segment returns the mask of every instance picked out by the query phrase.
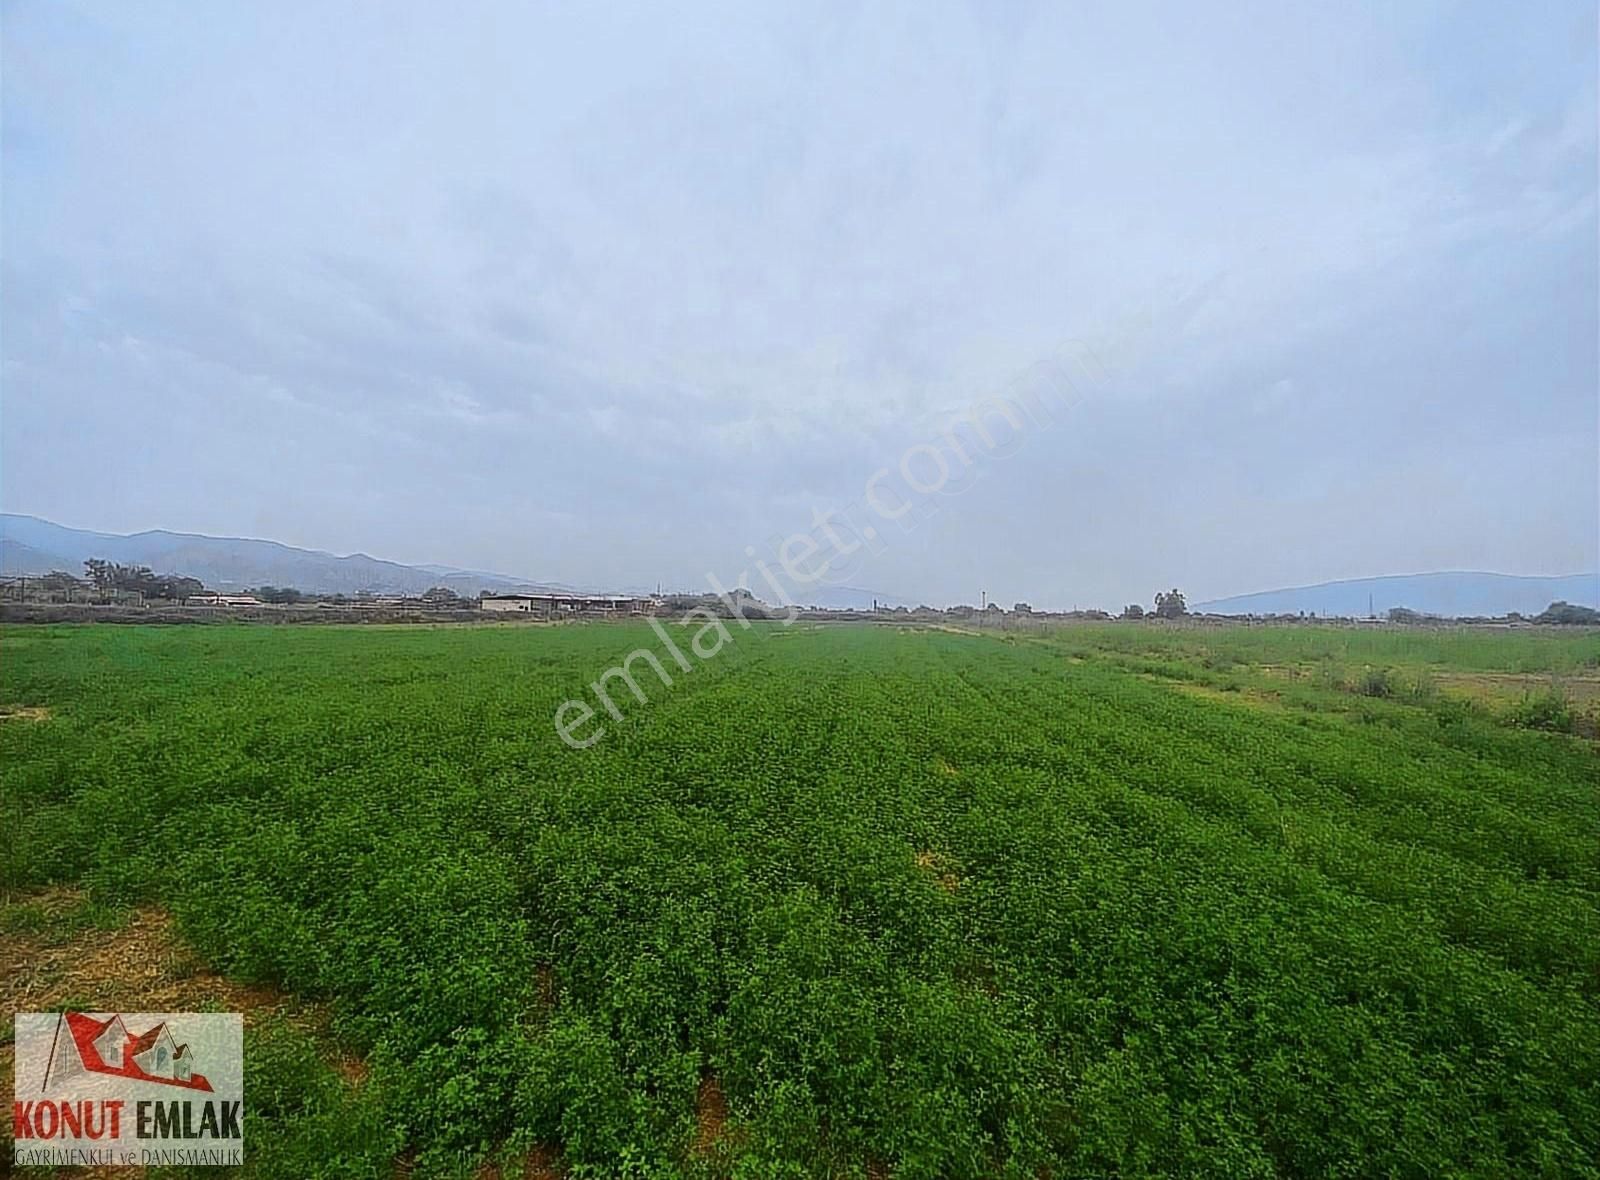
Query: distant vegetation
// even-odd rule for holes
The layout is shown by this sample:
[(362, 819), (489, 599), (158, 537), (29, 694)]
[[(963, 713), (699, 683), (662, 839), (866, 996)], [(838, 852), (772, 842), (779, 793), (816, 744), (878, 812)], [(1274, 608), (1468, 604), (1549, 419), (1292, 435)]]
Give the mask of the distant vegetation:
[[(1545, 625), (1600, 626), (1600, 611), (1588, 607), (1557, 601), (1529, 621)], [(1387, 611), (1387, 621), (1404, 624), (1433, 623), (1444, 621), (1438, 615), (1428, 615), (1403, 607), (1395, 607)], [(1514, 612), (1505, 619), (1516, 622), (1524, 621), (1522, 617)]]
[(1553, 603), (1534, 620), (1538, 623), (1564, 625), (1582, 625), (1589, 626), (1600, 625), (1600, 610), (1559, 601)]
[(1155, 608), (1154, 612), (1157, 617), (1166, 619), (1179, 618), (1187, 613), (1187, 608), (1184, 596), (1176, 587), (1167, 592), (1158, 592), (1155, 597), (1154, 604)]
[(147, 597), (179, 600), (204, 591), (204, 585), (199, 579), (175, 575), (156, 575), (147, 566), (128, 566), (92, 557), (84, 562), (87, 578), (97, 590), (103, 592), (111, 590), (140, 593)]

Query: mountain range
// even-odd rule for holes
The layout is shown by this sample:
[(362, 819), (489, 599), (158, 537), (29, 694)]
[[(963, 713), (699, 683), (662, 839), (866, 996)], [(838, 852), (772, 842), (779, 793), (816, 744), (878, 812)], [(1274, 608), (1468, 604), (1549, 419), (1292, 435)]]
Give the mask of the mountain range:
[[(461, 595), (518, 591), (590, 592), (608, 589), (630, 593), (645, 593), (647, 588), (578, 586), (442, 565), (407, 565), (358, 553), (342, 556), (265, 540), (153, 530), (125, 535), (70, 528), (30, 515), (0, 514), (0, 575), (39, 575), (57, 569), (80, 575), (88, 557), (150, 567), (155, 573), (194, 576), (214, 590), (235, 590), (265, 585), (291, 586), (309, 593), (358, 593), (419, 594), (433, 586), (445, 586)], [(1360, 617), (1398, 607), (1444, 616), (1495, 616), (1514, 611), (1533, 616), (1556, 600), (1600, 608), (1600, 575), (1592, 573), (1555, 577), (1521, 576), (1481, 572), (1442, 572), (1356, 579), (1261, 592), (1191, 604), (1191, 609), (1220, 614), (1308, 614)], [(886, 606), (911, 605), (893, 596), (857, 586), (819, 587), (812, 604), (839, 609), (869, 609), (874, 600)]]
[(1355, 579), (1255, 593), (1193, 604), (1190, 609), (1219, 614), (1316, 614), (1320, 616), (1366, 617), (1370, 611), (1380, 616), (1396, 606), (1445, 617), (1500, 616), (1512, 611), (1534, 616), (1556, 601), (1600, 608), (1600, 574), (1590, 573), (1561, 576), (1521, 576), (1487, 572), (1453, 571)]
[(197, 578), (214, 590), (231, 590), (264, 586), (291, 586), (309, 593), (360, 593), (419, 594), (434, 586), (445, 586), (461, 595), (529, 589), (564, 591), (573, 588), (502, 575), (437, 566), (410, 566), (358, 553), (344, 556), (293, 547), (272, 541), (152, 530), (128, 535), (104, 533), (66, 527), (33, 516), (0, 513), (0, 573), (10, 576), (62, 570), (82, 576), (84, 560), (99, 558), (123, 564), (148, 566), (158, 574), (179, 574)]
[[(515, 591), (648, 593), (650, 588), (578, 586), (437, 564), (407, 565), (358, 553), (344, 556), (262, 540), (153, 530), (125, 535), (71, 528), (29, 515), (0, 513), (0, 576), (37, 575), (59, 570), (82, 576), (84, 560), (98, 558), (123, 564), (149, 566), (156, 574), (177, 574), (198, 578), (213, 590), (239, 590), (264, 586), (285, 586), (320, 594), (417, 594), (442, 585), (464, 596)], [(904, 605), (899, 599), (865, 588), (836, 586), (819, 588), (814, 604), (839, 609), (869, 609), (874, 600), (890, 606)]]

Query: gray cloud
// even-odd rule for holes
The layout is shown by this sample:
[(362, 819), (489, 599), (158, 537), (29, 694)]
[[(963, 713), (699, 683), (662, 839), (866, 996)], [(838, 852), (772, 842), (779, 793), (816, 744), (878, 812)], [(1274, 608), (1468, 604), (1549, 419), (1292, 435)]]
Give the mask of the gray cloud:
[(7, 507), (102, 530), (153, 527), (267, 535), (292, 543), (576, 581), (698, 583), (707, 569), (741, 569), (744, 547), (807, 525), (810, 505), (840, 504), (949, 414), (1074, 338), (1112, 340), (1149, 321), (1113, 381), (861, 572), (863, 582), (908, 597), (1116, 605), (1178, 580), (1198, 598), (1327, 578), (1445, 566), (1564, 573), (1597, 565), (1595, 16), (1590, 4), (1535, 7), (1091, 6), (720, 8), (529, 12), (516, 5), (265, 6), (194, 16), (186, 6), (12, 5), (4, 13), (1, 497)]

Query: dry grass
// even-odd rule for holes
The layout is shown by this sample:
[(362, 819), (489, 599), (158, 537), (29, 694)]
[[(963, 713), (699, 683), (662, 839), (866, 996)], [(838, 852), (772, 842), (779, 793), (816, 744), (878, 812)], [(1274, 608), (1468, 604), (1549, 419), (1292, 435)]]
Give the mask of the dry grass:
[(932, 876), (941, 889), (948, 893), (955, 893), (960, 887), (960, 877), (946, 859), (939, 854), (928, 850), (916, 852), (914, 859), (916, 867)]
[(1553, 676), (1547, 673), (1434, 672), (1431, 680), (1439, 690), (1449, 695), (1465, 698), (1502, 715), (1525, 698), (1553, 691), (1565, 698), (1573, 716), (1573, 732), (1591, 740), (1600, 739), (1600, 676)]
[[(475, 1173), (475, 1180), (562, 1180), (566, 1173), (559, 1164), (555, 1153), (545, 1149), (536, 1149), (528, 1154), (524, 1159), (511, 1165), (496, 1163), (486, 1163), (480, 1166)], [(397, 1167), (396, 1176), (409, 1176), (412, 1172)]]
[(523, 1180), (560, 1180), (566, 1174), (564, 1169), (558, 1164), (558, 1153), (552, 1148), (540, 1147), (529, 1153), (524, 1164)]
[(1600, 702), (1600, 676), (1553, 676), (1546, 673), (1442, 672), (1434, 671), (1431, 678), (1440, 689), (1487, 702), (1514, 701), (1529, 693), (1537, 693), (1553, 687), (1563, 692), (1576, 707)]
[[(304, 1020), (324, 1014), (271, 988), (237, 984), (211, 971), (177, 938), (170, 915), (153, 907), (133, 909), (116, 928), (81, 927), (72, 919), (89, 904), (84, 891), (57, 887), (6, 906), (10, 913), (26, 908), (35, 928), (19, 930), (13, 922), (0, 945), (0, 1006), (12, 1011), (47, 1011), (69, 1003), (93, 1004), (96, 1011), (183, 1011), (209, 1008), (244, 1012), (247, 1019), (273, 1011)], [(62, 926), (72, 931), (65, 938), (58, 932)]]
[(1286, 707), (1278, 696), (1271, 692), (1248, 688), (1229, 690), (1191, 681), (1171, 680), (1148, 676), (1144, 678), (1157, 682), (1170, 689), (1192, 697), (1221, 702), (1269, 711), (1283, 711)]
[(719, 1143), (726, 1135), (729, 1118), (729, 1105), (718, 1079), (714, 1074), (708, 1073), (702, 1079), (696, 1095), (696, 1133), (693, 1149), (695, 1154), (703, 1156), (712, 1154)]
[(48, 707), (38, 706), (28, 706), (6, 705), (0, 707), (0, 720), (44, 721), (50, 719), (52, 712)]

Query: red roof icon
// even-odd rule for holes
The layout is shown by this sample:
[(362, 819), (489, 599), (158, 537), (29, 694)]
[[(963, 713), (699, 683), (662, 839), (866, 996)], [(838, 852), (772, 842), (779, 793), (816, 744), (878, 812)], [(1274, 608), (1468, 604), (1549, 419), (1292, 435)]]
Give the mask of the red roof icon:
[(101, 1021), (83, 1013), (67, 1012), (64, 1019), (83, 1069), (89, 1072), (210, 1092), (212, 1087), (206, 1077), (190, 1070), (193, 1059), (187, 1044), (177, 1043), (164, 1021), (137, 1035), (130, 1033), (117, 1013)]

